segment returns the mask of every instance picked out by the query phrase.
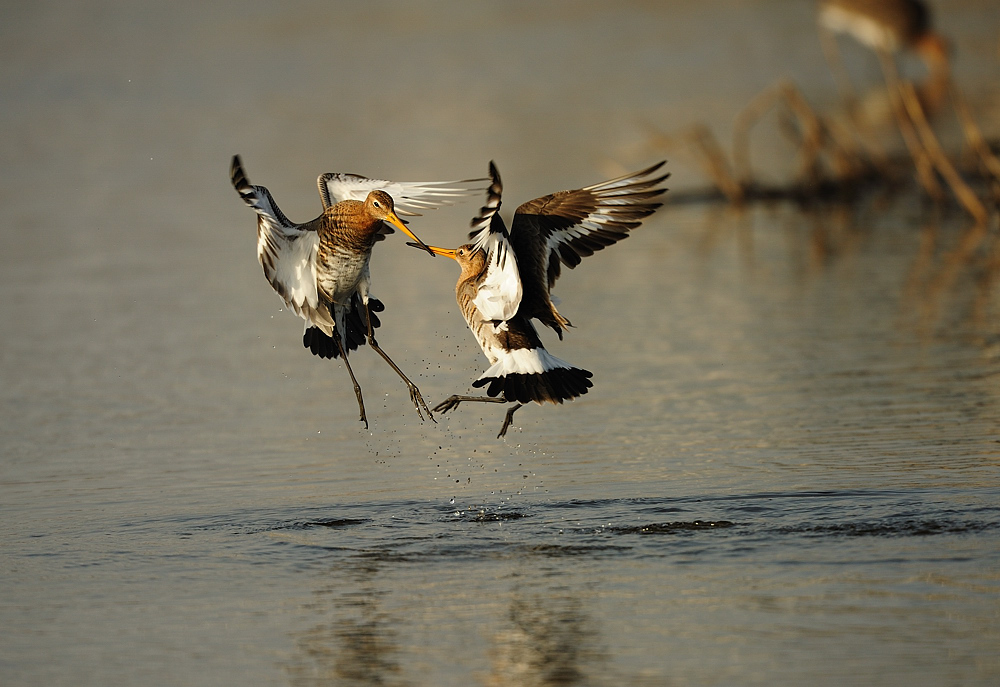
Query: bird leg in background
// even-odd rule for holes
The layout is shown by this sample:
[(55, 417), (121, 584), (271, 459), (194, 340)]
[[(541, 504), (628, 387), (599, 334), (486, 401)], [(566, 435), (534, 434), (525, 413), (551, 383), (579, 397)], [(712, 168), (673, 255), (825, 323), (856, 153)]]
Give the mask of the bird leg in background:
[[(497, 403), (505, 404), (509, 402), (502, 393), (499, 397), (481, 396), (471, 396), (453, 395), (443, 401), (434, 407), (433, 411), (444, 413), (457, 407), (460, 403), (465, 401), (472, 402)], [(505, 419), (497, 438), (502, 438), (505, 434), (512, 421), (513, 413), (524, 405), (518, 402), (511, 408), (506, 413)]]
[[(973, 118), (967, 102), (956, 84), (952, 83), (951, 90), (951, 97), (964, 134), (965, 142), (977, 157), (979, 165), (985, 176), (992, 176), (993, 185), (1000, 184), (1000, 160), (993, 154), (980, 129)], [(994, 185), (994, 192), (997, 193), (998, 189)]]
[[(823, 51), (843, 102), (846, 115), (858, 138), (867, 157), (883, 177), (888, 176), (889, 170), (888, 156), (878, 141), (870, 125), (859, 116), (858, 107), (859, 101), (848, 72), (841, 58), (834, 33), (822, 27), (819, 32)], [(844, 148), (850, 150), (853, 146)]]
[(835, 33), (821, 26), (819, 32), (822, 48), (841, 97), (844, 102), (848, 112), (852, 113), (856, 111), (858, 99), (853, 87), (849, 74), (844, 64), (837, 46)]
[(904, 141), (916, 167), (918, 179), (921, 185), (931, 198), (939, 202), (943, 200), (944, 194), (934, 174), (934, 165), (927, 150), (923, 147), (911, 121), (907, 115), (902, 102), (902, 94), (900, 84), (900, 80), (893, 57), (886, 50), (879, 50), (878, 54), (886, 83), (891, 108)]
[(362, 391), (360, 386), (356, 379), (352, 369), (348, 361), (347, 352), (341, 341), (340, 333), (334, 324), (332, 335), (342, 359), (351, 379), (358, 402), (360, 413), (360, 421), (364, 422), (366, 430), (368, 428), (368, 424), (362, 395)]
[(411, 400), (418, 412), (418, 415), (422, 421), (424, 418), (421, 410), (425, 411), (429, 419), (435, 422), (434, 418), (423, 399), (418, 388), (412, 383), (402, 371), (378, 345), (374, 337), (374, 333), (371, 322), (371, 317), (367, 301), (364, 306), (367, 328), (367, 339), (370, 347), (378, 353), (402, 379), (408, 388)]
[(948, 158), (927, 120), (912, 83), (905, 81), (900, 84), (902, 99), (908, 115), (913, 122), (919, 135), (924, 149), (941, 175), (948, 183), (956, 197), (973, 217), (978, 225), (985, 226), (987, 218), (987, 212), (981, 201), (964, 181)]
[(806, 102), (799, 91), (791, 83), (785, 82), (780, 89), (780, 93), (787, 106), (797, 119), (801, 130), (801, 140), (800, 147), (801, 167), (800, 176), (809, 183), (817, 186), (822, 178), (820, 160), (820, 156), (824, 149), (825, 138), (824, 127), (820, 119)]

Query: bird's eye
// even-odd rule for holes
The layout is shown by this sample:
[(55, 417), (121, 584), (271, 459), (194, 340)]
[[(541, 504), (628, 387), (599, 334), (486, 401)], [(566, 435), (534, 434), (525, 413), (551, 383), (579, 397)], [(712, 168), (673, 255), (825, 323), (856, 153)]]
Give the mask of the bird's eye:
[(381, 207), (381, 205), (379, 201), (375, 200), (373, 203), (374, 207), (379, 208)]

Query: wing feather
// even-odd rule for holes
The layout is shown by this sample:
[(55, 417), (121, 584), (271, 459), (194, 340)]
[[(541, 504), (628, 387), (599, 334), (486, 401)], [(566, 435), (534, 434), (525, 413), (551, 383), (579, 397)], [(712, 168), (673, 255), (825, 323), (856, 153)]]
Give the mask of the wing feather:
[(257, 255), (267, 280), (286, 304), (300, 316), (323, 329), (328, 335), (331, 331), (332, 319), (326, 309), (319, 306), (316, 282), (316, 258), (320, 240), (312, 222), (300, 226), (292, 222), (283, 214), (266, 187), (250, 185), (238, 155), (233, 157), (231, 168), (231, 180), (244, 202), (256, 212), (258, 217), (258, 232)]
[(510, 234), (517, 254), (543, 254), (546, 265), (546, 291), (550, 290), (560, 275), (560, 264), (573, 269), (585, 257), (626, 238), (629, 232), (663, 204), (657, 199), (666, 191), (660, 185), (670, 174), (655, 174), (665, 163), (661, 162), (643, 170), (576, 190), (558, 192), (524, 203), (516, 210)]
[(491, 161), (489, 167), (491, 183), (487, 190), (487, 201), (471, 224), (472, 228), (469, 237), (476, 249), (486, 251), (486, 274), (473, 301), (486, 320), (507, 321), (516, 314), (522, 298), (522, 285), (514, 252), (511, 248), (506, 227), (498, 212), (501, 205), (502, 184), (496, 165)]
[(326, 173), (319, 176), (317, 183), (324, 207), (329, 207), (341, 201), (350, 199), (363, 201), (372, 190), (383, 190), (393, 198), (396, 212), (401, 215), (410, 216), (419, 216), (420, 211), (438, 208), (443, 205), (449, 205), (459, 198), (482, 191), (488, 179), (473, 179), (457, 181), (429, 182), (396, 182), (370, 178), (350, 173)]

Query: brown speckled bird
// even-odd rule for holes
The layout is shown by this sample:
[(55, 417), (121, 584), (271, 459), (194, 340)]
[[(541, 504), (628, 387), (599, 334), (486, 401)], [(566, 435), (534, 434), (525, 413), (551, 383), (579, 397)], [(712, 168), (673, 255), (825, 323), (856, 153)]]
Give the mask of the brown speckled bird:
[[(932, 112), (938, 109), (945, 97), (950, 76), (949, 42), (933, 29), (931, 12), (923, 0), (824, 0), (819, 7), (819, 25), (831, 33), (847, 34), (877, 53), (888, 55), (910, 50), (920, 57), (927, 67), (929, 75), (917, 92), (925, 109)], [(830, 39), (823, 39), (830, 60), (836, 63), (835, 73), (844, 92), (851, 92), (838, 57), (834, 57), (834, 48)]]
[(884, 49), (894, 52), (906, 49), (922, 50), (939, 49), (943, 44), (941, 37), (933, 31), (930, 12), (925, 3), (920, 0), (824, 0), (820, 5), (820, 22), (829, 29), (839, 32), (848, 33), (873, 50)]
[(250, 184), (238, 156), (233, 156), (230, 179), (242, 198), (258, 215), (258, 258), (268, 281), (285, 303), (306, 322), (303, 345), (322, 358), (342, 358), (352, 381), (360, 410), (360, 420), (368, 425), (361, 389), (347, 360), (348, 353), (366, 342), (386, 361), (405, 383), (420, 417), (433, 418), (418, 389), (378, 345), (373, 334), (380, 323), (375, 313), (383, 310), (382, 302), (369, 295), (370, 277), (369, 262), (374, 244), (393, 232), (393, 225), (428, 250), (397, 216), (397, 207), (401, 214), (416, 214), (415, 210), (432, 208), (482, 188), (481, 179), (458, 182), (392, 182), (372, 179), (350, 174), (324, 174), (319, 177), (318, 184), (324, 209), (319, 217), (303, 224), (292, 223), (279, 209), (267, 188)]
[(452, 395), (433, 409), (443, 413), (466, 401), (516, 404), (507, 411), (498, 438), (505, 435), (515, 411), (528, 402), (560, 404), (586, 393), (591, 386), (592, 373), (550, 355), (543, 345), (531, 321), (535, 318), (562, 337), (563, 328), (571, 325), (557, 310), (550, 293), (564, 266), (574, 269), (584, 258), (624, 238), (663, 203), (655, 201), (666, 189), (657, 186), (669, 175), (652, 176), (664, 163), (586, 188), (555, 193), (524, 203), (516, 210), (509, 234), (498, 212), (501, 204), (502, 184), (496, 167), (491, 161), (487, 203), (472, 223), (471, 242), (452, 250), (430, 246), (431, 252), (457, 260), (462, 269), (455, 290), (461, 313), (492, 366), (472, 384), (476, 388), (488, 385), (486, 397)]

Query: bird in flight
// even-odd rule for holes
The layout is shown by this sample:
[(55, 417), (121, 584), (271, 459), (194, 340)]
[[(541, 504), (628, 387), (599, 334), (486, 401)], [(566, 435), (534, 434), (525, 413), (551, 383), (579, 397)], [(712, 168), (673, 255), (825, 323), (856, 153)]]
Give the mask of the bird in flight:
[[(558, 192), (524, 203), (516, 209), (509, 233), (499, 213), (503, 186), (496, 165), (491, 161), (487, 203), (473, 221), (468, 243), (453, 249), (430, 246), (430, 252), (457, 260), (461, 270), (455, 294), (464, 318), (491, 365), (472, 385), (477, 388), (486, 387), (486, 396), (452, 395), (433, 409), (444, 414), (464, 402), (511, 403), (497, 438), (504, 436), (516, 411), (529, 402), (558, 404), (586, 393), (592, 385), (590, 371), (574, 366), (550, 354), (543, 345), (531, 320), (535, 319), (554, 330), (560, 338), (570, 323), (557, 309), (550, 293), (564, 266), (573, 269), (586, 257), (623, 239), (662, 204), (657, 199), (667, 190), (659, 185), (670, 175), (657, 173), (664, 161), (635, 173), (576, 190)], [(421, 243), (407, 244), (427, 250)]]
[(379, 346), (373, 332), (381, 324), (376, 314), (384, 309), (383, 303), (369, 294), (371, 280), (369, 263), (375, 242), (382, 241), (397, 228), (430, 252), (398, 215), (418, 215), (420, 210), (432, 209), (483, 188), (484, 179), (449, 182), (391, 182), (351, 174), (329, 173), (319, 176), (317, 183), (323, 206), (322, 215), (301, 225), (290, 221), (278, 207), (267, 187), (251, 185), (238, 155), (233, 157), (230, 171), (232, 183), (244, 202), (257, 213), (257, 255), (267, 280), (289, 308), (306, 321), (302, 345), (321, 358), (342, 358), (352, 382), (360, 411), (360, 420), (368, 425), (361, 388), (347, 360), (348, 353), (367, 342), (403, 380), (419, 416), (434, 419), (418, 389)]

